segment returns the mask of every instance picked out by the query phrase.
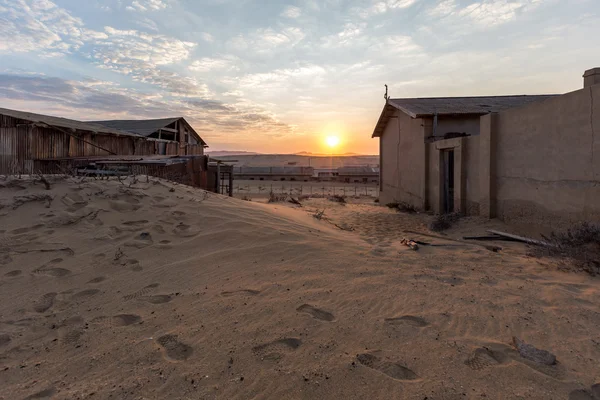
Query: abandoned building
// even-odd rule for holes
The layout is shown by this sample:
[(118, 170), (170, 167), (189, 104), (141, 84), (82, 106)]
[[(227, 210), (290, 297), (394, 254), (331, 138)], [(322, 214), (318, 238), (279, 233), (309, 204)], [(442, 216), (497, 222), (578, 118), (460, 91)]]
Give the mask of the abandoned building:
[(217, 170), (208, 166), (208, 157), (203, 154), (206, 144), (183, 118), (174, 118), (162, 120), (87, 122), (0, 108), (0, 174), (5, 175), (17, 174), (60, 173), (68, 171), (109, 175), (125, 170), (135, 173), (161, 177), (214, 191), (223, 186), (218, 181), (226, 167)]
[(600, 220), (600, 137), (597, 131), (600, 126), (600, 67), (585, 72), (583, 89), (561, 95), (388, 99), (371, 136), (380, 139), (380, 202), (384, 204), (396, 201), (403, 201), (420, 208), (438, 213), (457, 212), (491, 218), (497, 217), (508, 222), (529, 223), (557, 228), (581, 221)]
[(312, 179), (318, 181), (333, 181), (337, 179), (338, 172), (338, 168), (315, 168), (313, 174)]
[(310, 181), (314, 173), (314, 168), (310, 167), (291, 166), (279, 167), (253, 167), (239, 166), (234, 168), (234, 174), (236, 179), (245, 180), (276, 181), (301, 181), (305, 182)]
[(341, 167), (337, 169), (337, 181), (347, 183), (379, 183), (379, 168), (375, 167), (365, 166), (348, 166), (346, 167)]

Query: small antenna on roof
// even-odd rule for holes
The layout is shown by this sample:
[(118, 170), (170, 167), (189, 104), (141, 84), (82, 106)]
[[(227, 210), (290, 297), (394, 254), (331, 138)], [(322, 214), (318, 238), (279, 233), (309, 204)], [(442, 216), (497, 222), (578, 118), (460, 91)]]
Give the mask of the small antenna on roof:
[(388, 98), (389, 100), (388, 91), (388, 86), (387, 84), (383, 85), (385, 86), (385, 92), (384, 97), (387, 103)]

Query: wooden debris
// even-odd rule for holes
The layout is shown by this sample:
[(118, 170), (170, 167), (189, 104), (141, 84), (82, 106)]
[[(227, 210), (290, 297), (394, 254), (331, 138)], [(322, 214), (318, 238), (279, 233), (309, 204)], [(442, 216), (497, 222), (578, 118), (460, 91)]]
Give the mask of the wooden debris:
[(297, 199), (293, 197), (289, 197), (291, 198), (287, 201), (290, 203), (295, 204), (299, 206), (302, 206), (301, 202)]
[(518, 350), (519, 354), (524, 358), (539, 364), (548, 365), (555, 365), (557, 361), (555, 355), (545, 350), (538, 349), (532, 345), (528, 344), (516, 337), (513, 337), (513, 343), (514, 347)]
[(402, 238), (401, 244), (402, 244), (412, 249), (412, 250), (417, 251), (419, 247), (417, 243), (414, 241), (413, 240), (404, 238), (403, 240)]
[(551, 245), (550, 244), (546, 242), (528, 238), (503, 232), (499, 231), (492, 230), (488, 230), (488, 232), (493, 234), (496, 235), (504, 237), (517, 241), (525, 243), (532, 245), (549, 247)]
[(43, 184), (45, 185), (45, 189), (48, 190), (52, 189), (50, 184), (43, 174), (40, 172), (38, 172), (38, 177)]
[(486, 236), (464, 236), (463, 239), (466, 240), (486, 241), (489, 240), (494, 241), (492, 240), (501, 241), (516, 241), (518, 240), (514, 239), (508, 237), (497, 235), (490, 235)]

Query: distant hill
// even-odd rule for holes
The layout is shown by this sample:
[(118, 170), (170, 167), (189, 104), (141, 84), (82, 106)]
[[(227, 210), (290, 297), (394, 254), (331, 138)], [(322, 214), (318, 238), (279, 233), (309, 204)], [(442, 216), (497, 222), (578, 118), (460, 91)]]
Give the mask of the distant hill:
[[(294, 153), (294, 155), (305, 156), (315, 156), (328, 157), (332, 156), (331, 154), (315, 153), (303, 151), (302, 152)], [(352, 153), (348, 152), (350, 153), (334, 154), (333, 156), (338, 157), (363, 156), (370, 156), (356, 153)]]
[(227, 156), (246, 155), (259, 155), (260, 153), (244, 151), (210, 151), (206, 153), (206, 154), (210, 156)]

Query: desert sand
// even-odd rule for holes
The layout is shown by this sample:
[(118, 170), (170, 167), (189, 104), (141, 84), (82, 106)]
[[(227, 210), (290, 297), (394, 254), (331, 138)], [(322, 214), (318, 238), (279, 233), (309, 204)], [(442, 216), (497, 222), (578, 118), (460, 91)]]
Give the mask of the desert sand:
[[(598, 280), (582, 274), (561, 272), (550, 263), (527, 256), (526, 245), (501, 242), (502, 252), (491, 252), (479, 243), (464, 243), (405, 232), (411, 230), (428, 234), (425, 216), (398, 213), (374, 204), (335, 204), (324, 199), (310, 200), (302, 207), (242, 201), (156, 180), (138, 183), (69, 178), (52, 181), (50, 191), (31, 181), (0, 181), (0, 399), (540, 399), (593, 399), (592, 386), (600, 379), (600, 286)], [(541, 364), (522, 358), (512, 345), (513, 336), (556, 355), (556, 365)], [(448, 239), (460, 237), (466, 231), (482, 233), (487, 225), (469, 220), (448, 234)], [(399, 243), (404, 236), (448, 246), (423, 246), (415, 252)], [(316, 209), (325, 210), (325, 220), (312, 218)]]

